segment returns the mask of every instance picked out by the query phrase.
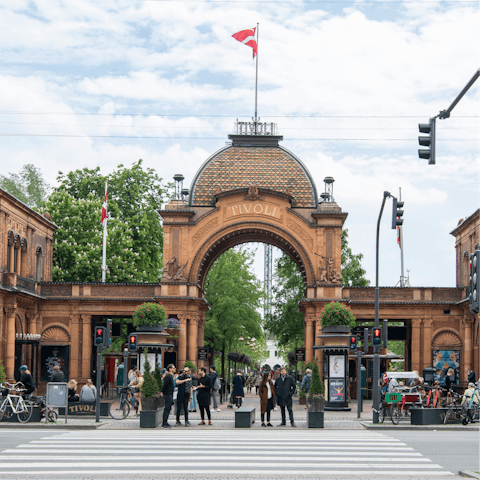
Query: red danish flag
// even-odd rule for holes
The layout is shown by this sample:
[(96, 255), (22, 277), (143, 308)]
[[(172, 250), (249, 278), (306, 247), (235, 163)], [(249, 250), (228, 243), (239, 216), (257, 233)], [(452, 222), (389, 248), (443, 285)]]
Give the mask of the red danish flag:
[(104, 201), (102, 206), (101, 219), (101, 224), (104, 225), (104, 222), (107, 218), (107, 203), (108, 187), (106, 187)]
[(256, 26), (255, 28), (241, 31), (236, 33), (231, 36), (238, 41), (252, 48), (253, 52), (253, 58), (255, 58), (257, 51), (257, 42), (255, 36)]

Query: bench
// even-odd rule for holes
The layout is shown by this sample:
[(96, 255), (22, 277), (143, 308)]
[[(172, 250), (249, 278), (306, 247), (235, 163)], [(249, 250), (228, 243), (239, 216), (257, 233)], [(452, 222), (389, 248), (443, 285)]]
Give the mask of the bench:
[[(68, 402), (68, 416), (94, 416), (96, 413), (96, 402)], [(110, 412), (110, 402), (100, 402), (100, 416), (109, 416)], [(59, 407), (59, 415), (65, 415), (65, 407)]]
[(250, 428), (253, 423), (255, 423), (255, 407), (239, 407), (235, 412), (235, 428)]

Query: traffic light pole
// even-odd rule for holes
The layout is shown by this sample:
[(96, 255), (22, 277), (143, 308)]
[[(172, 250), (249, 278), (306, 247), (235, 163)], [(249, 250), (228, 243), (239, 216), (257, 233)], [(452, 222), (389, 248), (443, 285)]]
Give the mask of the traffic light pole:
[(363, 409), (362, 406), (361, 385), (361, 364), (362, 352), (361, 352), (357, 350), (356, 354), (357, 356), (357, 419), (361, 419), (361, 413)]
[(129, 352), (127, 348), (125, 348), (123, 352), (123, 387), (126, 387), (128, 382), (127, 375), (127, 359), (129, 355)]
[[(375, 424), (379, 423), (379, 402), (380, 404), (379, 388), (380, 370), (379, 345), (373, 345), (373, 367), (372, 388), (373, 410), (373, 423)], [(376, 275), (375, 298), (375, 328), (379, 328), (380, 324), (379, 323), (379, 246), (380, 224), (386, 199), (392, 195), (389, 192), (385, 191), (377, 223), (376, 244)]]
[(96, 423), (100, 423), (100, 404), (101, 376), (102, 354), (103, 346), (97, 346), (97, 351), (96, 374)]

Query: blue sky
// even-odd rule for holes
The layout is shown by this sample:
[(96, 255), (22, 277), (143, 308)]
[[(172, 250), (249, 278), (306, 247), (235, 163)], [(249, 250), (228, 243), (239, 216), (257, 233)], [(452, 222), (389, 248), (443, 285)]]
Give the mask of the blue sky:
[[(404, 227), (405, 261), (412, 285), (454, 286), (454, 239), (448, 233), (479, 206), (479, 173), (480, 79), (455, 109), (450, 119), (437, 122), (437, 165), (431, 166), (417, 157), (417, 124), (446, 109), (479, 67), (480, 23), (478, 2), (463, 1), (357, 2), (284, 2), (80, 1), (0, 1), (1, 30), (0, 77), (0, 173), (17, 171), (26, 163), (35, 163), (53, 185), (58, 171), (99, 165), (106, 174), (121, 162), (128, 165), (140, 158), (167, 180), (179, 172), (184, 174), (187, 187), (204, 160), (225, 143), (237, 117), (243, 121), (253, 116), (255, 68), (250, 49), (230, 38), (233, 33), (260, 23), (259, 64), (259, 114), (263, 121), (276, 121), (284, 145), (304, 161), (322, 192), (324, 176), (335, 177), (334, 197), (348, 215), (347, 224), (352, 249), (365, 255), (364, 264), (369, 279), (374, 281), (375, 229), (384, 190), (396, 194), (401, 186), (405, 207)], [(380, 284), (395, 285), (399, 280), (400, 260), (394, 232), (390, 228), (391, 204), (387, 203), (382, 225)]]

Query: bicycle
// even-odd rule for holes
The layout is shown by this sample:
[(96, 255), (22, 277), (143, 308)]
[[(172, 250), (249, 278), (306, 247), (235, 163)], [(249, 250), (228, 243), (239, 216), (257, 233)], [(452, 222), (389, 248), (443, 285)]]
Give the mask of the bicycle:
[(477, 396), (478, 388), (478, 384), (475, 384), (473, 393), (470, 398), (466, 397), (461, 401), (463, 405), (461, 415), (461, 420), (463, 425), (466, 425), (471, 422), (472, 423), (479, 419), (479, 405), (475, 401), (475, 397)]
[(49, 422), (54, 423), (58, 420), (58, 415), (56, 411), (47, 408), (45, 401), (45, 396), (31, 396), (28, 401), (34, 406), (38, 406), (41, 408), (40, 413), (40, 418), (43, 419), (48, 411), (48, 415), (47, 418)]
[[(2, 396), (0, 407), (0, 421), (2, 421), (4, 417), (7, 418), (16, 413), (19, 423), (27, 423), (31, 418), (33, 410), (32, 404), (24, 399), (21, 393), (23, 390), (19, 387), (23, 385), (19, 382), (14, 385), (7, 383), (0, 385)], [(13, 394), (9, 393), (11, 389), (15, 393)]]
[(128, 417), (130, 412), (131, 407), (137, 411), (137, 407), (132, 404), (129, 399), (129, 395), (131, 395), (131, 387), (122, 387), (120, 390), (120, 394), (119, 399), (115, 401), (110, 404), (110, 416), (114, 419), (118, 420), (122, 420)]
[(445, 414), (444, 420), (444, 424), (447, 424), (450, 419), (455, 420), (459, 419), (462, 411), (462, 406), (461, 408), (460, 402), (462, 398), (462, 396), (457, 394), (453, 391), (453, 399), (451, 403), (448, 407), (447, 411)]

